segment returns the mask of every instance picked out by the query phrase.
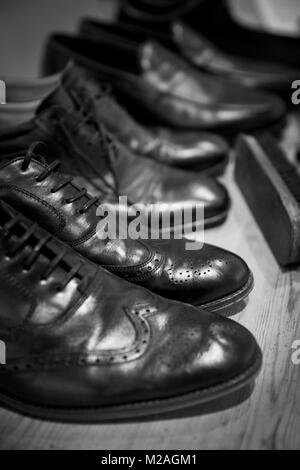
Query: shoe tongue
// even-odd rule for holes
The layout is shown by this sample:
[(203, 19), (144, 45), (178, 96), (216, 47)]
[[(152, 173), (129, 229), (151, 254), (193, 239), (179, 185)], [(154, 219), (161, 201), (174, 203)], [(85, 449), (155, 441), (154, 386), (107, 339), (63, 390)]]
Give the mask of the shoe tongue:
[(72, 64), (69, 64), (64, 71), (61, 79), (62, 83), (62, 85), (66, 87), (71, 86), (79, 86), (84, 83), (85, 84), (87, 76), (87, 75), (82, 68), (81, 70), (79, 67)]
[(105, 95), (101, 88), (101, 81), (95, 77), (89, 72), (77, 66), (73, 65), (69, 65), (65, 70), (62, 77), (62, 84), (66, 91), (73, 90), (82, 95), (81, 88), (85, 90), (89, 94), (92, 99), (95, 95), (99, 96), (101, 94)]
[(74, 104), (71, 98), (67, 92), (66, 92), (62, 86), (59, 86), (44, 99), (39, 106), (36, 111), (37, 115), (48, 109), (52, 107), (59, 107), (68, 110), (74, 110), (75, 108)]

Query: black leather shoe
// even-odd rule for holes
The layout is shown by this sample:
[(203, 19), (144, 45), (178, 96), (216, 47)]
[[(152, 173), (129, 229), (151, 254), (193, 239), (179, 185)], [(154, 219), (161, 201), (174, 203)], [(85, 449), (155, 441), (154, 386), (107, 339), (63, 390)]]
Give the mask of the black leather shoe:
[(0, 155), (4, 156), (27, 148), (33, 141), (38, 140), (46, 142), (50, 149), (49, 156), (55, 155), (63, 162), (63, 171), (77, 178), (77, 182), (86, 186), (93, 195), (98, 196), (100, 192), (120, 194), (128, 197), (131, 203), (142, 203), (146, 204), (165, 203), (167, 209), (173, 212), (184, 206), (194, 208), (196, 203), (204, 205), (204, 222), (206, 228), (221, 224), (226, 220), (230, 204), (228, 193), (223, 185), (211, 178), (194, 173), (172, 168), (145, 157), (138, 156), (119, 143), (115, 141), (116, 150), (107, 142), (108, 138), (98, 117), (92, 100), (82, 107), (74, 98), (73, 94), (69, 94), (61, 87), (44, 101), (39, 108), (35, 119), (29, 122), (11, 129), (0, 132)]
[(183, 301), (215, 311), (223, 310), (247, 297), (252, 288), (253, 282), (251, 273), (245, 262), (237, 256), (224, 250), (208, 245), (197, 251), (186, 251), (186, 240), (158, 240), (106, 239), (100, 238), (101, 231), (98, 225), (101, 219), (97, 215), (99, 200), (90, 196), (85, 189), (81, 189), (72, 182), (72, 178), (64, 176), (57, 172), (60, 162), (56, 161), (47, 166), (37, 154), (39, 147), (35, 145), (28, 150), (27, 154), (8, 159), (0, 168), (0, 198), (12, 204), (29, 217), (40, 222), (41, 226), (67, 243), (85, 257), (127, 280), (141, 285), (169, 298)]
[(209, 402), (241, 388), (254, 381), (261, 364), (261, 352), (253, 336), (241, 326), (227, 319), (204, 312), (187, 305), (169, 301), (119, 279), (88, 261), (5, 204), (0, 203), (0, 254), (1, 264), (0, 303), (0, 336), (6, 347), (6, 364), (0, 366), (0, 400), (2, 404), (16, 411), (44, 419), (74, 422), (94, 422), (107, 420), (131, 418), (180, 409)]
[(217, 175), (223, 172), (228, 161), (229, 148), (225, 140), (217, 135), (206, 133), (173, 132), (169, 129), (150, 129), (137, 123), (131, 115), (116, 101), (112, 95), (110, 86), (92, 77), (85, 69), (69, 66), (65, 71), (62, 77), (62, 85), (68, 94), (76, 94), (77, 101), (84, 107), (93, 108), (99, 120), (111, 134), (131, 151), (140, 155), (151, 158), (167, 165), (189, 170), (200, 171), (210, 175)]
[(255, 61), (235, 56), (228, 55), (220, 50), (204, 37), (200, 35), (198, 31), (192, 28), (182, 21), (178, 20), (171, 23), (164, 34), (154, 27), (150, 29), (131, 25), (123, 22), (116, 24), (103, 23), (102, 22), (86, 19), (81, 22), (81, 32), (85, 35), (92, 37), (97, 38), (103, 31), (117, 35), (123, 36), (132, 41), (138, 40), (145, 41), (150, 38), (154, 38), (162, 44), (171, 49), (178, 52), (192, 64), (199, 69), (220, 77), (229, 79), (246, 86), (261, 88), (272, 91), (290, 91), (290, 87), (293, 80), (297, 78), (298, 74), (298, 70), (289, 67), (266, 61)]
[(77, 64), (85, 67), (98, 76), (110, 83), (129, 109), (149, 124), (151, 122), (157, 125), (167, 125), (182, 129), (200, 129), (213, 130), (221, 133), (234, 134), (242, 130), (252, 130), (264, 128), (281, 128), (285, 122), (286, 109), (282, 101), (277, 97), (243, 87), (228, 81), (199, 72), (182, 59), (154, 41), (135, 43), (103, 30), (97, 36), (97, 41), (75, 36), (58, 34), (51, 36), (48, 41), (44, 61), (43, 69), (46, 74), (63, 69), (71, 57)]
[[(217, 176), (224, 172), (228, 159), (229, 148), (225, 140), (219, 136), (211, 133), (173, 132), (169, 129), (163, 128), (148, 128), (138, 123), (114, 98), (111, 92), (111, 87), (106, 83), (92, 78), (85, 70), (69, 66), (62, 76), (65, 88), (72, 92), (77, 91), (79, 95), (84, 94), (86, 100), (92, 101), (99, 119), (112, 135), (134, 153), (153, 159), (167, 165), (189, 170), (205, 172), (208, 176)], [(6, 105), (0, 108), (0, 128), (7, 128), (28, 121), (34, 117), (36, 110), (43, 99), (56, 88), (56, 83), (53, 83), (52, 77), (47, 77), (45, 82), (45, 78), (14, 82), (9, 80), (5, 80), (7, 96)]]

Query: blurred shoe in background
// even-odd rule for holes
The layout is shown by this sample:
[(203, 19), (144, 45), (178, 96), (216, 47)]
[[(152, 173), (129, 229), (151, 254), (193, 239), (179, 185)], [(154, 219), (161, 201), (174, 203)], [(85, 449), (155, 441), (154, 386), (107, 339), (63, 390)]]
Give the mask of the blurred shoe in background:
[[(108, 203), (107, 197), (99, 192), (97, 197), (91, 197), (86, 188), (76, 184), (76, 179), (62, 174), (57, 169), (64, 166), (50, 150), (46, 156), (39, 143), (31, 145), (27, 151), (7, 156), (0, 167), (0, 178), (1, 198), (21, 210), (51, 233), (67, 243), (82, 255), (113, 273), (127, 280), (138, 284), (168, 298), (179, 300), (214, 311), (219, 311), (245, 299), (253, 288), (253, 276), (248, 266), (239, 256), (217, 247), (205, 244), (199, 250), (186, 250), (186, 240), (172, 238), (152, 240), (150, 236), (145, 239), (131, 238), (127, 230), (123, 238), (118, 237), (119, 230), (112, 236), (101, 237), (101, 230), (98, 225), (101, 220), (98, 210), (99, 205)], [(119, 200), (115, 199), (113, 204), (117, 215)], [(120, 229), (119, 217), (116, 217), (115, 224)], [(45, 163), (45, 157), (50, 164)]]
[(95, 109), (93, 100), (87, 102), (83, 105), (74, 98), (74, 93), (70, 93), (60, 86), (41, 103), (33, 119), (18, 126), (2, 130), (0, 134), (0, 153), (1, 157), (21, 151), (29, 146), (31, 142), (38, 140), (46, 142), (51, 150), (50, 154), (55, 155), (62, 160), (64, 172), (77, 178), (92, 194), (96, 196), (105, 191), (107, 198), (114, 197), (117, 192), (122, 195), (126, 195), (131, 203), (142, 203), (147, 204), (164, 203), (168, 210), (176, 211), (183, 207), (194, 207), (198, 203), (204, 206), (204, 222), (206, 228), (221, 224), (226, 220), (230, 205), (229, 195), (225, 187), (214, 179), (200, 174), (169, 167), (152, 159), (137, 155), (121, 144), (107, 132)]
[[(277, 62), (300, 69), (300, 58), (299, 54), (300, 42), (300, 5), (298, 0), (279, 1), (269, 0), (254, 3), (248, 0), (205, 0), (185, 1), (181, 9), (170, 2), (168, 11), (162, 17), (151, 3), (148, 12), (145, 6), (146, 2), (142, 0), (127, 0), (122, 2), (119, 17), (120, 22), (131, 23), (140, 27), (144, 25), (159, 30), (163, 33), (168, 30), (170, 23), (178, 20), (193, 29), (195, 33), (199, 34), (210, 41), (223, 52), (238, 56), (242, 59), (249, 58), (266, 62)], [(297, 21), (299, 26), (297, 36)], [(285, 15), (281, 14), (284, 9)], [(291, 35), (291, 28), (294, 36)]]
[[(122, 144), (131, 151), (139, 155), (153, 159), (161, 163), (183, 169), (205, 172), (206, 175), (219, 176), (225, 169), (228, 161), (229, 147), (225, 140), (221, 137), (211, 133), (197, 132), (174, 132), (170, 129), (164, 128), (148, 128), (138, 123), (116, 100), (112, 93), (111, 86), (106, 82), (102, 82), (93, 77), (85, 70), (70, 66), (68, 71), (63, 74), (61, 86), (65, 85), (71, 92), (77, 95), (77, 99), (82, 101), (83, 106), (87, 100), (95, 110), (103, 126)], [(6, 87), (10, 101), (4, 107), (0, 107), (0, 128), (10, 127), (29, 120), (34, 117), (35, 112), (42, 100), (53, 91), (58, 82), (49, 80), (49, 85), (43, 88), (43, 94), (37, 101), (31, 101), (40, 95), (40, 87), (47, 78), (26, 80), (24, 88), (22, 80), (15, 81), (6, 80)], [(19, 103), (13, 103), (16, 99)]]
[(129, 110), (138, 114), (139, 118), (152, 125), (166, 125), (184, 130), (208, 130), (220, 133), (235, 134), (243, 130), (256, 130), (264, 128), (280, 128), (285, 125), (286, 109), (282, 101), (276, 96), (244, 87), (222, 79), (199, 72), (178, 56), (154, 41), (133, 42), (100, 28), (97, 34), (97, 40), (92, 40), (85, 37), (57, 34), (51, 35), (47, 42), (42, 69), (47, 74), (56, 72), (63, 69), (71, 57), (75, 63), (88, 69), (98, 77), (112, 84), (114, 90), (124, 101)]
[(227, 78), (241, 84), (252, 87), (261, 88), (272, 91), (285, 92), (290, 91), (291, 82), (297, 77), (297, 70), (292, 68), (267, 61), (255, 61), (236, 56), (228, 55), (209, 41), (197, 31), (179, 19), (171, 21), (165, 28), (165, 32), (163, 32), (154, 24), (150, 25), (136, 24), (132, 24), (119, 21), (118, 23), (112, 24), (101, 22), (90, 19), (84, 19), (81, 24), (81, 32), (96, 39), (98, 35), (101, 35), (101, 30), (125, 37), (130, 41), (155, 39), (167, 47), (179, 53), (193, 65), (197, 68), (222, 78)]

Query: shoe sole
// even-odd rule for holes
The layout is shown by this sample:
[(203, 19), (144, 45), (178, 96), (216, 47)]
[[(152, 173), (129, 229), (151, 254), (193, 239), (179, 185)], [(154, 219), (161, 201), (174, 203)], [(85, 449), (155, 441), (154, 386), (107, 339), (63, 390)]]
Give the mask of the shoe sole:
[(208, 166), (204, 169), (202, 165), (195, 165), (190, 167), (188, 166), (180, 166), (168, 164), (164, 162), (161, 160), (156, 160), (160, 163), (171, 167), (172, 168), (178, 169), (183, 171), (192, 172), (196, 172), (200, 174), (201, 176), (212, 177), (222, 176), (224, 173), (229, 163), (229, 156), (224, 154), (223, 161), (220, 162), (213, 165)]
[(211, 177), (216, 177), (221, 176), (224, 174), (227, 167), (229, 163), (229, 157), (227, 157), (224, 161), (209, 167), (205, 169), (198, 168), (193, 166), (192, 170), (195, 171), (204, 176)]
[[(224, 223), (228, 217), (229, 209), (226, 210), (217, 215), (207, 218), (204, 219), (204, 230), (218, 226)], [(186, 230), (188, 229), (184, 225), (180, 225), (176, 226), (176, 232), (179, 232), (184, 233), (184, 236), (188, 236), (190, 234), (194, 234), (197, 228), (197, 223), (193, 222), (192, 226), (190, 227), (188, 233)], [(173, 234), (174, 236), (175, 230), (174, 226), (170, 226), (169, 228), (168, 226), (168, 232), (170, 235), (171, 240)], [(160, 226), (159, 233), (160, 237), (162, 236), (163, 232), (162, 228)], [(148, 235), (150, 241), (151, 239), (151, 232), (148, 231)], [(146, 229), (147, 231), (147, 227), (145, 227)]]
[(200, 390), (191, 392), (175, 397), (131, 403), (130, 404), (81, 409), (77, 408), (55, 408), (44, 406), (39, 406), (32, 404), (23, 402), (0, 392), (0, 400), (5, 407), (12, 411), (35, 418), (44, 420), (69, 423), (99, 423), (109, 421), (119, 421), (153, 416), (191, 408), (195, 406), (206, 405), (214, 401), (225, 397), (241, 390), (253, 383), (261, 368), (262, 362), (262, 353), (257, 345), (257, 348), (253, 365), (245, 371), (237, 376), (223, 383)]
[[(217, 215), (207, 218), (204, 219), (204, 230), (218, 226), (224, 223), (228, 217), (229, 209), (226, 210)], [(194, 233), (197, 226), (196, 222), (194, 222), (189, 232), (186, 232), (186, 227), (178, 225), (176, 228), (178, 232), (181, 230), (182, 234), (183, 233), (187, 236)], [(174, 227), (170, 227), (170, 235), (174, 235)], [(162, 235), (162, 231), (160, 228), (160, 235)]]
[[(220, 313), (220, 311), (224, 310), (233, 306), (245, 300), (249, 295), (253, 289), (254, 285), (253, 273), (250, 273), (249, 278), (245, 285), (241, 288), (235, 292), (231, 294), (217, 300), (199, 305), (196, 306), (212, 313)], [(222, 312), (223, 316), (233, 316), (235, 313), (228, 312), (227, 314)]]
[(205, 218), (204, 221), (205, 230), (206, 229), (212, 228), (220, 225), (224, 223), (228, 217), (229, 209), (225, 211), (220, 213), (220, 214), (213, 216), (209, 218)]

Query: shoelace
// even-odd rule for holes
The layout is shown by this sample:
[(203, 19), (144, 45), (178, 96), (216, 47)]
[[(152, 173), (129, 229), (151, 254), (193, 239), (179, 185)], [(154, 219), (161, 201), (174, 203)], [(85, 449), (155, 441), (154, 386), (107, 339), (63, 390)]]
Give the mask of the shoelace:
[[(128, 111), (118, 103), (113, 93), (112, 88), (110, 84), (105, 82), (97, 82), (87, 75), (82, 70), (81, 74), (82, 73), (85, 78), (85, 83), (83, 84), (80, 78), (78, 84), (78, 91), (84, 96), (90, 95), (89, 98), (93, 101), (100, 101), (107, 98), (118, 108), (118, 114), (120, 117), (121, 121), (128, 122), (132, 122), (133, 120)], [(80, 100), (78, 93), (76, 98), (75, 95), (75, 99)], [(92, 90), (88, 89), (90, 84), (91, 89)], [(73, 89), (73, 93), (76, 95), (76, 93)], [(110, 135), (107, 130), (106, 131), (107, 134)], [(132, 123), (137, 125), (137, 123)]]
[[(23, 266), (23, 270), (27, 272), (31, 270), (41, 253), (45, 254), (45, 247), (49, 248), (48, 244), (52, 239), (51, 234), (47, 234), (39, 240), (37, 242), (34, 246), (30, 245), (32, 249), (32, 253), (28, 257)], [(9, 250), (6, 254), (7, 258), (11, 259), (26, 247), (29, 246), (29, 240), (35, 235), (38, 228), (38, 226), (35, 222), (31, 227), (27, 228), (21, 238), (14, 242), (14, 247)], [(61, 263), (68, 251), (68, 248), (63, 248), (50, 262), (48, 267), (40, 277), (41, 281), (46, 281)], [(63, 291), (67, 286), (79, 273), (83, 265), (83, 261), (79, 261), (70, 271), (65, 278), (57, 287), (57, 291)], [(14, 229), (18, 224), (21, 224), (23, 220), (22, 216), (17, 215), (3, 226), (3, 230), (6, 238), (13, 237)], [(79, 285), (82, 290), (89, 284), (82, 279)]]
[[(99, 198), (90, 196), (85, 188), (79, 189), (73, 182), (73, 177), (66, 177), (60, 182), (51, 189), (51, 193), (55, 193), (63, 188), (69, 185), (71, 185), (74, 190), (77, 190), (75, 195), (66, 199), (65, 202), (66, 204), (70, 204), (78, 201), (83, 198), (87, 198), (87, 202), (77, 211), (81, 214), (86, 213), (91, 207), (99, 204)], [(23, 160), (21, 166), (21, 171), (26, 171), (28, 168), (33, 158), (43, 158), (43, 156), (35, 152), (40, 148), (45, 149), (45, 145), (41, 142), (34, 142), (29, 148), (26, 155)], [(61, 165), (61, 161), (57, 160), (47, 166), (39, 175), (36, 179), (37, 182), (41, 182), (48, 178), (51, 173), (55, 173)]]
[(88, 124), (94, 128), (94, 133), (88, 142), (88, 145), (93, 146), (99, 142), (103, 149), (102, 155), (106, 160), (109, 169), (113, 177), (114, 183), (114, 187), (99, 174), (99, 170), (94, 166), (90, 160), (85, 158), (89, 165), (93, 167), (94, 171), (98, 174), (101, 179), (108, 187), (111, 191), (118, 192), (118, 182), (114, 168), (114, 164), (118, 157), (118, 150), (111, 135), (98, 120), (96, 114), (93, 109), (87, 111), (87, 107), (80, 95), (81, 92), (86, 98), (87, 94), (92, 101), (92, 97), (88, 95), (88, 91), (83, 87), (79, 87), (79, 93), (73, 89), (68, 91), (78, 111), (79, 118), (72, 131), (75, 136), (82, 127)]
[[(170, 143), (167, 139), (157, 136), (147, 144), (144, 150), (147, 154), (151, 155), (159, 150), (165, 157), (168, 157), (171, 149), (176, 150), (176, 146)], [(111, 86), (108, 84), (103, 82), (98, 84), (93, 82), (95, 90), (93, 94), (93, 99), (100, 100), (106, 98), (114, 99), (112, 92)], [(117, 104), (120, 116), (122, 112), (122, 117), (124, 120), (131, 121), (132, 119), (128, 112), (122, 107)], [(77, 104), (82, 106), (82, 103), (78, 94), (73, 90), (69, 93), (71, 93), (74, 100)], [(79, 92), (84, 96), (88, 95), (87, 87), (79, 83)], [(89, 80), (87, 77), (87, 81)]]

